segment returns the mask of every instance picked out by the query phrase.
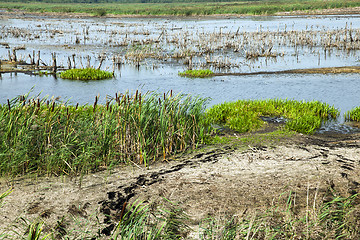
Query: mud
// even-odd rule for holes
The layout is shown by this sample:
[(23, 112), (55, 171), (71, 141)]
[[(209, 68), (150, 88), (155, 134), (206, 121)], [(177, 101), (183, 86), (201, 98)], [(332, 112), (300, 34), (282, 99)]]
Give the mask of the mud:
[(165, 198), (175, 203), (191, 218), (191, 227), (195, 232), (200, 221), (208, 216), (241, 215), (267, 208), (283, 193), (291, 192), (296, 195), (297, 211), (302, 212), (306, 206), (306, 198), (324, 200), (329, 196), (329, 191), (345, 195), (358, 193), (360, 189), (360, 145), (359, 134), (322, 134), (310, 136), (298, 135), (281, 137), (273, 141), (244, 142), (239, 139), (259, 134), (259, 140), (262, 133), (254, 133), (249, 135), (237, 136), (240, 141), (235, 140), (225, 144), (209, 147), (204, 147), (192, 153), (178, 156), (167, 162), (157, 162), (146, 168), (133, 165), (72, 178), (67, 176), (39, 178), (29, 176), (15, 179), (3, 178), (0, 184), (0, 193), (12, 188), (13, 192), (6, 198), (0, 217), (0, 232), (8, 232), (25, 220), (43, 219), (46, 223), (45, 231), (56, 229), (57, 235), (72, 234), (78, 229), (86, 229), (88, 235), (106, 239), (111, 233), (127, 207), (135, 201), (140, 201), (156, 206), (161, 204)]

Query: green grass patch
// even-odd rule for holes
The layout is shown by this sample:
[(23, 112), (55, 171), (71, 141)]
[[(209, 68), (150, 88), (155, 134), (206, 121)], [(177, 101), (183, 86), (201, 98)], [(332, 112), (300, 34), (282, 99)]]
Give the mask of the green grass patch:
[(355, 107), (355, 108), (351, 110), (346, 112), (345, 115), (345, 120), (348, 121), (355, 121), (360, 122), (360, 107)]
[[(75, 13), (85, 13), (98, 16), (104, 16), (108, 14), (123, 15), (164, 15), (187, 16), (203, 15), (224, 14), (238, 14), (265, 15), (274, 14), (278, 12), (290, 12), (299, 10), (308, 11), (321, 9), (355, 7), (360, 6), (360, 2), (352, 0), (330, 0), (326, 1), (318, 0), (310, 0), (304, 1), (298, 0), (294, 1), (286, 0), (264, 1), (232, 1), (228, 2), (196, 1), (186, 2), (160, 0), (155, 3), (148, 2), (144, 3), (140, 0), (136, 3), (127, 1), (116, 1), (109, 3), (104, 1), (100, 4), (94, 3), (76, 3), (71, 0), (60, 1), (54, 0), (43, 1), (39, 2), (30, 0), (26, 2), (18, 1), (14, 0), (13, 2), (0, 1), (0, 8), (7, 9), (17, 9), (32, 12), (52, 12)], [(161, 3), (163, 1), (166, 3)]]
[(268, 99), (270, 100), (242, 100), (215, 105), (207, 111), (207, 117), (211, 124), (212, 123), (222, 124), (241, 133), (256, 130), (262, 127), (266, 123), (259, 117), (283, 117), (287, 119), (286, 128), (289, 130), (307, 134), (311, 134), (321, 126), (322, 122), (331, 119), (336, 119), (339, 114), (339, 111), (325, 103), (314, 101), (309, 102), (292, 100)]
[(77, 80), (97, 80), (108, 79), (113, 77), (113, 74), (110, 72), (104, 71), (99, 69), (89, 68), (85, 68), (83, 69), (69, 69), (65, 71), (60, 74), (60, 77), (64, 79)]
[(206, 69), (202, 70), (188, 70), (179, 73), (179, 76), (185, 77), (200, 78), (209, 77), (213, 75), (214, 74), (213, 71), (209, 70), (210, 69)]
[(39, 174), (77, 174), (111, 167), (117, 164), (133, 162), (145, 165), (160, 158), (164, 159), (173, 154), (195, 147), (206, 138), (207, 125), (203, 118), (206, 99), (184, 95), (179, 95), (150, 93), (143, 95), (137, 92), (133, 94), (126, 93), (109, 100), (106, 105), (97, 104), (97, 97), (93, 105), (69, 105), (65, 103), (59, 103), (52, 99), (29, 98), (28, 96), (21, 96), (0, 106), (0, 175), (16, 175), (32, 173)]

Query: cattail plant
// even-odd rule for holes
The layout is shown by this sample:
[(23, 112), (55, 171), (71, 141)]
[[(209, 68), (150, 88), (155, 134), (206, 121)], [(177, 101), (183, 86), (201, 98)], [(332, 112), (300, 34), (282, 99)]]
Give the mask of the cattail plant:
[(14, 175), (34, 172), (41, 174), (74, 174), (107, 168), (117, 164), (134, 162), (146, 165), (158, 159), (166, 159), (171, 155), (189, 148), (193, 148), (205, 139), (207, 126), (206, 122), (203, 117), (206, 99), (181, 94), (175, 95), (170, 92), (165, 94), (149, 93), (143, 94), (137, 90), (135, 94), (126, 93), (122, 94), (117, 94), (115, 98), (109, 100), (105, 105), (99, 104), (99, 97), (97, 96), (93, 105), (79, 105), (73, 106), (63, 102), (58, 102), (54, 99), (40, 98), (31, 98), (27, 95), (15, 98), (0, 106), (0, 152), (0, 165), (1, 173)]

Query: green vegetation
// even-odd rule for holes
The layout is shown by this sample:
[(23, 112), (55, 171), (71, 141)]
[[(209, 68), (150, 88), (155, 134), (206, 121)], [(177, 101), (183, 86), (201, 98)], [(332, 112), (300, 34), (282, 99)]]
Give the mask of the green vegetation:
[(360, 205), (354, 201), (358, 198), (358, 195), (348, 196), (350, 197), (333, 196), (331, 201), (318, 204), (320, 205), (305, 206), (307, 210), (299, 212), (295, 203), (297, 195), (290, 191), (287, 195), (280, 196), (278, 203), (265, 211), (249, 214), (242, 217), (230, 217), (222, 219), (218, 219), (210, 218), (201, 224), (203, 231), (201, 235), (201, 239), (211, 239), (215, 236), (219, 239), (248, 239), (250, 235), (252, 239), (358, 239), (360, 234), (359, 229), (359, 221), (356, 215)]
[(200, 78), (209, 77), (213, 75), (214, 74), (211, 70), (207, 69), (203, 70), (188, 70), (179, 73), (179, 76), (187, 77)]
[(122, 239), (145, 239), (149, 240), (154, 239), (181, 239), (187, 229), (188, 216), (180, 209), (176, 208), (175, 204), (168, 202), (166, 205), (166, 209), (153, 209), (148, 205), (135, 202), (126, 212), (118, 224), (112, 236), (113, 240)]
[(164, 159), (175, 153), (184, 151), (189, 148), (195, 148), (197, 144), (206, 142), (214, 143), (226, 140), (218, 138), (209, 141), (209, 125), (214, 123), (223, 125), (239, 132), (246, 132), (258, 129), (266, 123), (259, 117), (283, 117), (287, 119), (286, 129), (296, 131), (301, 133), (310, 134), (320, 127), (321, 123), (329, 119), (335, 119), (340, 112), (327, 104), (315, 101), (311, 102), (288, 100), (244, 100), (216, 105), (204, 112), (207, 100), (180, 94), (172, 97), (172, 92), (161, 95), (154, 93), (149, 93), (144, 96), (137, 92), (132, 95), (128, 93), (122, 94), (110, 100), (104, 105), (99, 105), (97, 96), (93, 105), (72, 106), (65, 103), (58, 103), (53, 99), (29, 98), (28, 94), (24, 96), (20, 96), (5, 104), (0, 106), (0, 174), (16, 175), (29, 173), (44, 174), (76, 174), (110, 167), (120, 163), (134, 162), (146, 165), (160, 157)]
[[(197, 235), (201, 239), (245, 239), (250, 236), (253, 239), (292, 239), (296, 238), (303, 239), (358, 239), (360, 232), (359, 221), (357, 217), (358, 204), (355, 202), (359, 195), (353, 195), (348, 197), (336, 196), (331, 196), (332, 200), (315, 204), (312, 206), (307, 206), (307, 211), (298, 211), (299, 205), (294, 204), (300, 199), (296, 199), (296, 194), (290, 191), (279, 196), (272, 206), (262, 211), (240, 217), (234, 216), (228, 217), (223, 215), (223, 219), (217, 219), (210, 217), (201, 221)], [(185, 215), (181, 209), (177, 209), (174, 205), (166, 207), (170, 210), (158, 212), (150, 209), (148, 205), (135, 204), (130, 207), (129, 215), (125, 217), (119, 224), (116, 230), (115, 239), (158, 239), (187, 239), (186, 234), (189, 230), (188, 226), (190, 217)]]
[(60, 74), (60, 77), (64, 79), (79, 80), (97, 80), (108, 79), (113, 77), (113, 74), (110, 72), (105, 71), (98, 69), (90, 68), (86, 68), (84, 69), (70, 69), (65, 71)]
[(360, 107), (357, 107), (345, 113), (345, 119), (348, 121), (355, 121), (360, 122)]
[[(279, 12), (288, 12), (300, 10), (309, 11), (319, 9), (354, 7), (360, 6), (360, 2), (355, 0), (330, 0), (326, 1), (318, 0), (310, 0), (304, 1), (298, 0), (294, 1), (286, 0), (262, 1), (238, 1), (216, 2), (209, 0), (205, 1), (199, 0), (198, 4), (193, 1), (186, 2), (187, 0), (180, 1), (164, 0), (136, 0), (132, 1), (128, 0), (115, 1), (99, 0), (81, 0), (80, 4), (73, 0), (65, 0), (31, 1), (24, 2), (15, 0), (7, 2), (4, 1), (0, 2), (0, 8), (12, 10), (17, 9), (32, 12), (52, 12), (75, 13), (85, 13), (93, 15), (104, 16), (107, 14), (126, 15), (179, 15), (183, 16), (200, 15), (225, 14), (241, 14), (262, 15), (273, 14)], [(96, 4), (101, 1), (103, 4)], [(150, 2), (158, 2), (156, 3), (148, 3)], [(85, 1), (89, 4), (84, 4)]]
[(172, 154), (195, 146), (204, 140), (207, 127), (202, 118), (206, 100), (185, 95), (180, 95), (148, 93), (144, 96), (137, 92), (132, 95), (128, 93), (122, 94), (109, 101), (104, 105), (97, 104), (97, 96), (93, 105), (71, 106), (64, 103), (58, 103), (53, 99), (28, 98), (28, 95), (19, 97), (0, 106), (0, 175), (15, 175), (31, 173), (42, 174), (76, 174), (110, 167), (116, 164), (133, 162), (146, 165), (160, 157), (165, 158)]
[(207, 111), (207, 117), (210, 122), (214, 123), (223, 124), (231, 129), (241, 132), (246, 132), (256, 130), (263, 126), (266, 123), (259, 118), (262, 117), (283, 117), (288, 119), (286, 125), (287, 129), (307, 134), (310, 134), (320, 127), (322, 122), (331, 119), (336, 119), (339, 114), (339, 111), (333, 107), (331, 107), (327, 104), (316, 101), (309, 102), (290, 100), (271, 99), (269, 100), (242, 100), (216, 105)]

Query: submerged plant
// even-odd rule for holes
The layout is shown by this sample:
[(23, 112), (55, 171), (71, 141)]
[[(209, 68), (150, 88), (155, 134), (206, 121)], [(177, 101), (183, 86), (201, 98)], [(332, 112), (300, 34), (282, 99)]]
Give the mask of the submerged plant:
[(61, 73), (60, 76), (61, 78), (75, 80), (97, 80), (108, 79), (113, 77), (113, 74), (110, 72), (105, 71), (98, 69), (90, 68), (87, 68), (83, 69), (69, 69)]
[(188, 77), (200, 78), (209, 77), (213, 75), (214, 74), (213, 71), (212, 71), (208, 69), (203, 69), (205, 70), (188, 70), (179, 73), (179, 76)]

